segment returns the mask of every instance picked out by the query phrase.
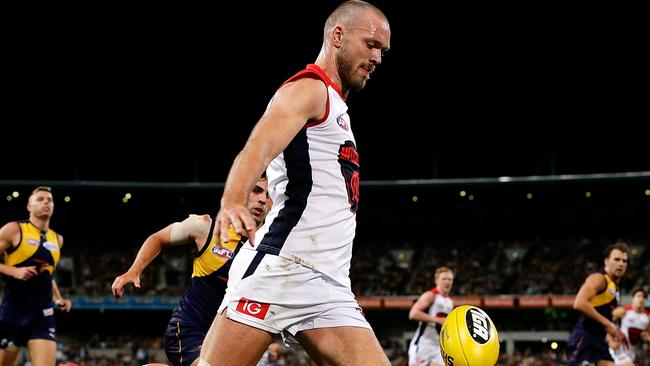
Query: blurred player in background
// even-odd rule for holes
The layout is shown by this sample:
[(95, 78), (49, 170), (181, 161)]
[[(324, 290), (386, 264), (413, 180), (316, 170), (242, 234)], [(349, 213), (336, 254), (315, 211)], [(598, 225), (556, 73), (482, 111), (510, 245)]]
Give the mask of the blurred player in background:
[(629, 340), (630, 347), (626, 347), (620, 342), (609, 336), (608, 337), (610, 348), (610, 353), (614, 360), (615, 366), (634, 366), (634, 362), (636, 351), (642, 345), (642, 341), (650, 342), (650, 313), (643, 307), (647, 298), (647, 292), (640, 288), (634, 291), (631, 305), (616, 308), (613, 312), (613, 320), (621, 320), (621, 330)]
[[(170, 362), (176, 366), (197, 365), (201, 345), (216, 314), (225, 292), (231, 260), (237, 253), (246, 238), (238, 236), (231, 227), (230, 241), (222, 241), (220, 246), (216, 244), (213, 237), (214, 222), (209, 215), (190, 215), (185, 221), (173, 223), (148, 237), (142, 246), (129, 270), (115, 279), (112, 288), (113, 294), (118, 298), (123, 295), (125, 285), (132, 283), (140, 289), (140, 276), (144, 270), (158, 255), (164, 248), (177, 245), (191, 245), (196, 247), (191, 281), (179, 305), (174, 312), (165, 333), (165, 352)], [(271, 200), (268, 194), (268, 183), (265, 176), (258, 180), (248, 197), (248, 209), (258, 227), (262, 224), (271, 206)]]
[(619, 296), (618, 283), (627, 270), (629, 249), (624, 242), (618, 242), (607, 247), (604, 258), (604, 269), (588, 276), (575, 298), (573, 307), (582, 313), (567, 343), (568, 366), (579, 366), (590, 362), (598, 366), (613, 366), (614, 362), (609, 352), (605, 335), (609, 334), (615, 341), (623, 343), (623, 347), (627, 347), (627, 337), (613, 321), (612, 311), (617, 307)]
[(5, 287), (0, 308), (0, 366), (15, 366), (21, 347), (27, 346), (32, 366), (53, 366), (56, 361), (56, 327), (54, 317), (54, 305), (67, 312), (71, 309), (71, 300), (62, 298), (53, 275), (59, 261), (64, 238), (48, 227), (55, 207), (50, 187), (38, 186), (32, 193), (28, 199), (27, 209), (29, 213), (29, 219), (8, 223), (0, 229), (0, 253), (4, 253), (4, 264), (0, 264), (0, 272), (9, 277)]
[(409, 319), (419, 321), (418, 327), (410, 344), (408, 352), (409, 356), (409, 366), (445, 366), (440, 351), (439, 334), (446, 317), (452, 310), (454, 306), (453, 300), (449, 296), (453, 283), (454, 275), (452, 270), (447, 267), (440, 267), (436, 270), (435, 277), (435, 283), (436, 287), (423, 293), (413, 305), (409, 313)]

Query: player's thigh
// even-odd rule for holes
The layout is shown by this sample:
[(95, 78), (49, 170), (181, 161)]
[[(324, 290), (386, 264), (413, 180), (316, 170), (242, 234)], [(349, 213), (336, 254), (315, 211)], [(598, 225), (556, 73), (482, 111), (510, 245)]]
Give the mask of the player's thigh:
[(203, 343), (201, 351), (201, 358), (212, 366), (255, 366), (273, 339), (273, 335), (266, 331), (228, 319), (225, 315), (218, 315), (215, 319)]
[(0, 349), (0, 366), (16, 366), (19, 353), (20, 353), (20, 347), (11, 346), (6, 349)]
[(27, 346), (30, 354), (31, 362), (33, 366), (53, 366), (56, 362), (56, 345), (55, 341), (43, 339), (32, 339), (28, 341)]
[(321, 366), (342, 366), (346, 365), (365, 366), (373, 366), (390, 365), (389, 361), (375, 336), (374, 332), (370, 329), (359, 327), (333, 327), (331, 328), (321, 328), (305, 330), (298, 332), (296, 338), (314, 361)]
[(596, 363), (596, 366), (614, 366), (614, 362), (613, 361), (609, 361), (601, 360)]

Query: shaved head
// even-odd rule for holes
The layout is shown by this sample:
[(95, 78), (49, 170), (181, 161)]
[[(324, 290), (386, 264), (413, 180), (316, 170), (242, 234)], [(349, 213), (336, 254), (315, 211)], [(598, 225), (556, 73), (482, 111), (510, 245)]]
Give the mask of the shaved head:
[(387, 24), (387, 19), (381, 10), (373, 5), (361, 0), (351, 0), (343, 3), (334, 10), (327, 19), (324, 28), (324, 40), (327, 41), (328, 34), (332, 32), (334, 28), (337, 24), (349, 25), (352, 20), (356, 19), (370, 10), (381, 16)]

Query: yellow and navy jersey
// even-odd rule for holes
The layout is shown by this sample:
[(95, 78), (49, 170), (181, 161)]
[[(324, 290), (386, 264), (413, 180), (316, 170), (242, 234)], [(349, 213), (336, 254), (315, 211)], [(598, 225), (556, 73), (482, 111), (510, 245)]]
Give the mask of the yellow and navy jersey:
[[(607, 284), (605, 289), (590, 300), (590, 304), (602, 315), (611, 321), (613, 319), (612, 312), (618, 306), (619, 294), (619, 289), (616, 283), (603, 269), (597, 273), (603, 274)], [(604, 338), (606, 334), (606, 331), (602, 324), (591, 318), (584, 315), (581, 315), (576, 328), (581, 328), (588, 332), (589, 332), (598, 337), (602, 336)]]
[(229, 228), (230, 242), (221, 241), (221, 245), (217, 245), (213, 237), (215, 221), (213, 219), (206, 241), (200, 251), (196, 252), (193, 263), (193, 271), (190, 283), (178, 307), (172, 317), (190, 320), (203, 327), (207, 331), (215, 317), (226, 290), (228, 275), (232, 260), (242, 246), (242, 242), (246, 239), (237, 234), (232, 226)]
[(17, 221), (20, 227), (21, 238), (17, 246), (9, 248), (4, 254), (4, 264), (16, 267), (24, 267), (35, 266), (38, 274), (26, 281), (20, 280), (10, 277), (7, 281), (4, 291), (2, 302), (2, 312), (0, 312), (0, 320), (4, 317), (8, 309), (19, 309), (25, 312), (41, 310), (52, 306), (52, 277), (60, 258), (61, 245), (56, 232), (50, 229), (43, 231), (27, 220)]

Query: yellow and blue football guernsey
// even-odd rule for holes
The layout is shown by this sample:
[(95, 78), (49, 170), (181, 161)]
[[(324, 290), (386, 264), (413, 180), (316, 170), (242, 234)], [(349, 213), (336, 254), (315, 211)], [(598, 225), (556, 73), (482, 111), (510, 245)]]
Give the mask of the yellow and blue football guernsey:
[[(585, 362), (596, 362), (602, 360), (613, 361), (608, 349), (606, 341), (606, 330), (604, 326), (590, 317), (581, 314), (578, 322), (572, 332), (567, 343), (568, 365), (581, 365)], [(606, 288), (591, 299), (590, 303), (595, 309), (599, 313), (609, 320), (612, 321), (612, 312), (618, 306), (619, 293), (618, 284), (603, 270), (597, 272), (603, 274), (607, 284)]]
[(20, 346), (24, 346), (29, 339), (55, 339), (55, 329), (52, 293), (52, 284), (53, 274), (60, 258), (60, 245), (57, 233), (50, 229), (43, 231), (28, 220), (17, 221), (20, 227), (21, 237), (19, 244), (6, 250), (4, 257), (5, 264), (16, 267), (24, 267), (35, 266), (38, 274), (26, 281), (8, 277), (0, 306), (0, 328), (1, 348), (10, 342)]
[[(603, 269), (599, 273), (603, 274), (607, 282), (607, 286), (604, 291), (603, 291), (590, 300), (590, 304), (602, 315), (611, 321), (613, 319), (612, 314), (613, 310), (618, 306), (619, 290), (617, 284), (612, 279)], [(576, 327), (577, 328), (582, 328), (593, 335), (604, 338), (606, 334), (606, 331), (603, 325), (590, 317), (581, 315)]]
[(174, 365), (189, 365), (199, 356), (202, 343), (215, 317), (226, 290), (229, 270), (234, 257), (238, 252), (246, 238), (237, 234), (232, 226), (229, 228), (230, 242), (221, 241), (221, 245), (217, 245), (212, 235), (214, 230), (215, 220), (213, 219), (206, 241), (201, 250), (196, 252), (193, 261), (193, 273), (188, 287), (179, 305), (174, 312), (165, 332), (165, 351), (170, 362)]
[(6, 265), (21, 267), (35, 266), (38, 274), (27, 281), (9, 278), (4, 291), (2, 303), (2, 311), (0, 311), (0, 319), (6, 320), (2, 316), (6, 307), (16, 310), (40, 310), (52, 306), (52, 277), (60, 257), (60, 246), (57, 233), (50, 229), (43, 231), (27, 220), (16, 222), (20, 225), (21, 239), (18, 245), (10, 248), (5, 252), (4, 259)]

